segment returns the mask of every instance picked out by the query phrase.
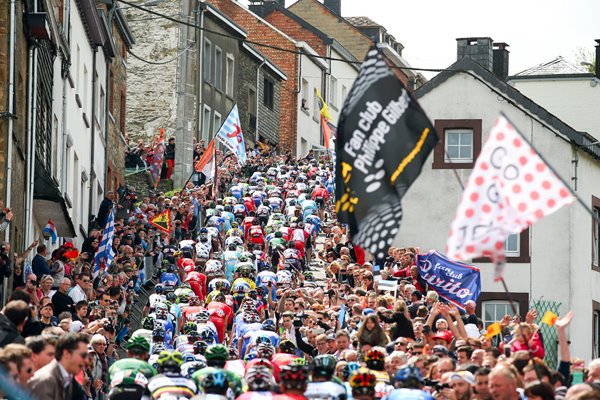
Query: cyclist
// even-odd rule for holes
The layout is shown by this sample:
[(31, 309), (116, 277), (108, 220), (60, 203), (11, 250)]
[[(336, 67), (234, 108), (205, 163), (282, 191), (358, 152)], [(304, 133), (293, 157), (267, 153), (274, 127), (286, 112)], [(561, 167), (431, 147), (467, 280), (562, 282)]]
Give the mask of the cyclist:
[(197, 392), (197, 387), (194, 381), (183, 376), (181, 372), (181, 367), (184, 361), (181, 353), (177, 351), (160, 351), (158, 358), (158, 370), (159, 374), (150, 379), (148, 383), (148, 388), (151, 394), (153, 400), (172, 399), (191, 399)]

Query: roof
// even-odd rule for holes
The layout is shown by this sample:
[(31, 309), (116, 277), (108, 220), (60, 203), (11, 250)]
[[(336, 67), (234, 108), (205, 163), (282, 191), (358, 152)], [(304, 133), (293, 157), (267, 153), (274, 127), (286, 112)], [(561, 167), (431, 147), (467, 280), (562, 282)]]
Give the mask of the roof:
[(591, 145), (599, 141), (591, 135), (585, 132), (581, 132), (576, 130), (542, 107), (513, 87), (497, 77), (490, 71), (469, 57), (463, 57), (415, 91), (415, 97), (420, 98), (441, 85), (454, 75), (462, 73), (467, 74), (485, 85), (498, 95), (504, 98), (508, 103), (525, 110), (527, 114), (534, 118), (544, 126), (551, 130), (558, 132), (565, 136), (569, 141), (597, 159), (600, 159), (600, 145)]
[(274, 74), (278, 75), (281, 79), (286, 80), (288, 79), (286, 74), (282, 71), (267, 57), (250, 44), (243, 42), (242, 47), (248, 51), (252, 55), (260, 61), (265, 63), (265, 64)]
[(205, 6), (207, 11), (223, 22), (227, 26), (229, 27), (244, 38), (249, 37), (246, 31), (234, 21), (215, 7), (208, 3), (200, 3), (201, 6)]
[(353, 25), (357, 27), (380, 27), (382, 26), (368, 17), (364, 16), (357, 16), (355, 17), (345, 17), (345, 19)]
[(560, 56), (550, 61), (536, 66), (529, 68), (516, 74), (515, 76), (527, 76), (550, 75), (559, 75), (582, 74), (590, 74), (587, 70), (583, 68), (579, 65), (566, 59)]

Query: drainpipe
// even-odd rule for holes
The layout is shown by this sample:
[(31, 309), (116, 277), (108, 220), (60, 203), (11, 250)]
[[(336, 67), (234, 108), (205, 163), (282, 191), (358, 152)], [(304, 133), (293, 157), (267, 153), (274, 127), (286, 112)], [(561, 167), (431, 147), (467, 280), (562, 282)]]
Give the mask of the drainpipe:
[(198, 106), (196, 112), (196, 132), (195, 137), (197, 133), (202, 139), (202, 133), (201, 131), (202, 127), (201, 122), (202, 122), (201, 118), (203, 118), (202, 109), (203, 83), (203, 48), (204, 32), (203, 28), (204, 20), (204, 14), (206, 6), (203, 2), (198, 2), (198, 6), (200, 14), (199, 30), (200, 38), (197, 42), (198, 46), (197, 54), (198, 76), (197, 74), (198, 79), (197, 90), (197, 102)]
[[(96, 104), (96, 88), (97, 86), (96, 69), (98, 46), (94, 46), (92, 68), (92, 80), (91, 103), (90, 123), (91, 125), (90, 168), (90, 172), (89, 181), (90, 185), (89, 206), (87, 220), (87, 228), (89, 232), (89, 217), (94, 209), (93, 203), (95, 188), (94, 189), (95, 171), (94, 167), (95, 163), (95, 126)], [(107, 153), (106, 145), (105, 147), (105, 153)]]
[[(12, 134), (14, 122), (13, 119), (15, 115), (14, 102), (15, 78), (15, 53), (16, 31), (16, 0), (10, 0), (10, 22), (9, 45), (9, 53), (8, 94), (7, 105), (8, 119), (6, 141), (7, 139), (6, 158), (6, 163), (5, 186), (6, 191), (5, 196), (5, 207), (9, 208), (11, 204), (12, 176), (12, 161), (13, 145)], [(6, 228), (4, 235), (4, 240), (9, 242), (10, 232), (10, 228)], [(6, 290), (6, 277), (5, 279), (4, 289)]]
[(263, 66), (266, 62), (266, 59), (263, 59), (263, 60), (259, 66), (258, 66), (256, 74), (256, 114), (255, 118), (256, 120), (255, 125), (256, 123), (255, 132), (255, 146), (256, 146), (259, 140), (259, 135), (258, 131), (259, 123), (259, 97), (260, 71)]
[(27, 167), (27, 177), (26, 181), (29, 187), (25, 205), (25, 237), (26, 243), (30, 243), (33, 239), (33, 223), (32, 206), (34, 189), (35, 169), (35, 155), (36, 141), (35, 128), (37, 125), (37, 97), (34, 92), (38, 85), (37, 60), (37, 48), (34, 46), (28, 50), (28, 71), (30, 71), (28, 82), (27, 94), (29, 107), (28, 106), (27, 129), (28, 134)]

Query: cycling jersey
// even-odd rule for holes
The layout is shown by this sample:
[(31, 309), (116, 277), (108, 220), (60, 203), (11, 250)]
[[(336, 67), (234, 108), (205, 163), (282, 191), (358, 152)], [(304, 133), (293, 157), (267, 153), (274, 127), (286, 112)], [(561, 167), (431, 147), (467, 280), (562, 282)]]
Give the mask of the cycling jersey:
[(310, 400), (314, 399), (331, 400), (345, 400), (346, 396), (346, 389), (341, 385), (337, 383), (330, 381), (324, 382), (309, 382), (306, 390), (304, 394), (306, 398)]
[(218, 334), (219, 342), (223, 342), (225, 338), (225, 334), (228, 324), (232, 321), (233, 313), (232, 308), (225, 304), (219, 302), (213, 301), (208, 304), (207, 308), (210, 312), (210, 320), (215, 326)]
[(159, 374), (148, 381), (148, 388), (154, 400), (169, 399), (190, 399), (197, 393), (197, 387), (193, 380), (186, 378), (179, 374)]

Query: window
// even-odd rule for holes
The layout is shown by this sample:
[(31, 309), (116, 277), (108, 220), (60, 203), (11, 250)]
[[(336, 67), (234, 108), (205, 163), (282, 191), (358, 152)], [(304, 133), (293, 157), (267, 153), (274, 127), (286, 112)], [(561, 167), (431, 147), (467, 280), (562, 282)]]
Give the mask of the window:
[(81, 180), (80, 186), (79, 217), (79, 225), (84, 226), (86, 218), (85, 217), (86, 192), (86, 183), (82, 181)]
[(475, 161), (481, 150), (482, 142), (482, 120), (435, 120), (434, 124), (438, 135), (441, 139), (434, 150), (434, 156), (433, 169), (473, 169)]
[[(507, 237), (504, 244), (505, 247), (506, 263), (528, 263), (531, 261), (529, 244), (529, 228), (528, 228), (517, 234), (512, 234)], [(472, 262), (483, 263), (490, 262), (489, 258), (486, 257), (474, 258)]]
[(344, 85), (342, 85), (342, 88), (341, 93), (342, 97), (341, 102), (343, 107), (343, 105), (346, 99), (348, 92), (348, 90), (346, 86)]
[[(55, 179), (59, 182), (59, 175), (60, 167), (59, 169), (58, 150), (59, 146), (55, 144), (52, 148), (52, 174)], [(53, 114), (52, 137), (52, 143), (58, 144), (58, 131), (59, 123), (56, 114)]]
[(109, 83), (109, 113), (112, 115), (114, 112), (114, 92), (115, 94), (114, 87), (114, 75), (113, 70), (111, 65), (109, 72), (110, 76)]
[(274, 83), (267, 78), (264, 78), (264, 83), (263, 102), (264, 106), (265, 106), (272, 110), (274, 106)]
[(596, 302), (597, 301), (592, 301), (593, 313), (593, 325), (592, 330), (593, 328), (592, 335), (593, 344), (592, 351), (592, 359), (600, 357), (600, 303)]
[(212, 51), (212, 46), (209, 40), (205, 39), (204, 45), (203, 56), (203, 78), (207, 83), (211, 83), (212, 74), (211, 76), (212, 59), (211, 55)]
[(221, 114), (215, 111), (214, 114), (214, 119), (213, 128), (214, 134), (215, 136), (218, 132), (220, 128), (222, 123), (222, 119)]
[(445, 142), (446, 146), (445, 151), (445, 162), (450, 163), (469, 163), (473, 162), (473, 131), (469, 129), (449, 129), (445, 131)]
[(510, 254), (516, 254), (516, 255), (520, 254), (520, 241), (519, 234), (510, 234), (505, 241), (504, 245), (507, 256)]
[(600, 218), (600, 199), (592, 195), (592, 206), (593, 214), (595, 218), (592, 219), (592, 269), (600, 272), (600, 225), (595, 220)]
[(81, 51), (79, 45), (77, 45), (76, 50), (76, 57), (75, 74), (76, 89), (78, 92), (81, 86), (80, 77), (80, 69), (81, 55)]
[(310, 115), (309, 108), (309, 100), (310, 102), (309, 93), (309, 85), (307, 80), (303, 78), (302, 77), (301, 86), (302, 95), (301, 104), (301, 110), (305, 112), (308, 115)]
[(83, 69), (83, 83), (82, 81), (83, 87), (82, 93), (83, 101), (83, 106), (84, 112), (88, 112), (87, 106), (88, 104), (88, 87), (89, 85), (88, 72), (87, 68), (84, 64)]
[(226, 88), (225, 86), (227, 96), (233, 97), (234, 93), (234, 72), (235, 68), (234, 59), (233, 55), (227, 53), (226, 66)]
[(120, 102), (120, 130), (123, 135), (125, 135), (126, 129), (125, 131), (126, 125), (126, 96), (125, 91), (121, 91)]
[(257, 105), (256, 100), (256, 92), (253, 88), (249, 88), (248, 95), (248, 126), (250, 132), (256, 132), (256, 109)]
[(220, 91), (222, 91), (223, 87), (222, 83), (223, 73), (223, 58), (222, 51), (219, 47), (215, 46), (215, 88)]
[[(494, 300), (482, 302), (482, 317), (485, 329), (491, 324), (495, 322), (499, 321), (506, 315), (514, 315), (510, 302), (505, 300)], [(520, 313), (519, 303), (516, 302), (514, 303), (518, 313)]]
[(103, 130), (105, 118), (106, 100), (106, 95), (102, 86), (100, 86), (99, 92), (98, 111), (97, 116), (99, 119), (98, 123), (101, 131)]
[(332, 76), (331, 79), (330, 83), (329, 98), (329, 104), (332, 108), (337, 110), (337, 95), (338, 91), (337, 86), (338, 86), (337, 79)]
[(313, 109), (314, 107), (313, 116), (313, 120), (317, 122), (319, 122), (320, 117), (321, 103), (319, 98), (317, 95), (317, 90), (318, 89), (314, 88), (313, 93)]
[(79, 161), (78, 157), (76, 153), (74, 153), (74, 164), (72, 184), (73, 202), (73, 220), (77, 222), (77, 215), (78, 207), (75, 206), (79, 204), (79, 189), (77, 183), (82, 181), (78, 178), (81, 176), (79, 170)]
[(202, 117), (202, 138), (208, 141), (210, 137), (210, 133), (211, 113), (211, 108), (206, 105), (204, 105)]

